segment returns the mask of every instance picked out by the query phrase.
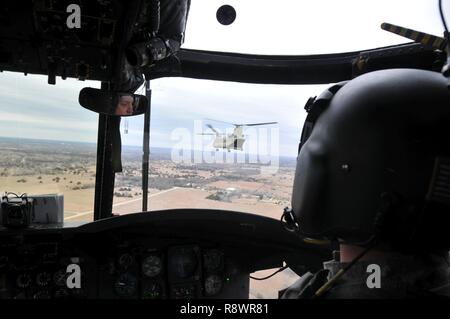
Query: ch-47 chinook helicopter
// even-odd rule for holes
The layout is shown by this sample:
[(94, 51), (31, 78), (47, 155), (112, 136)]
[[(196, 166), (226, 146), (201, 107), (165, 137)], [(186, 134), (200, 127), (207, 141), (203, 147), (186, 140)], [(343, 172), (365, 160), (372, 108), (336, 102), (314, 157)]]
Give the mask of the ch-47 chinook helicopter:
[(201, 135), (212, 135), (216, 137), (213, 142), (213, 146), (217, 151), (220, 149), (226, 149), (229, 153), (231, 149), (232, 150), (238, 150), (242, 151), (245, 140), (245, 137), (243, 129), (244, 127), (248, 127), (268, 125), (277, 124), (277, 122), (254, 123), (240, 124), (230, 123), (221, 121), (213, 120), (217, 122), (220, 122), (234, 126), (233, 132), (231, 134), (221, 133), (210, 124), (205, 125), (214, 133), (198, 133)]
[[(148, 89), (146, 96), (133, 94), (145, 82), (148, 86), (153, 79), (174, 77), (258, 84), (292, 85), (327, 84), (351, 80), (365, 73), (391, 68), (411, 68), (440, 71), (446, 60), (443, 50), (418, 41), (371, 48), (358, 51), (312, 55), (268, 55), (187, 49), (182, 47), (191, 0), (132, 0), (88, 1), (58, 0), (10, 1), (2, 1), (0, 12), (0, 72), (0, 78), (9, 72), (46, 76), (48, 85), (67, 78), (97, 81), (101, 89), (85, 88), (79, 93), (79, 103), (85, 108), (98, 113), (93, 219), (86, 222), (69, 221), (61, 205), (57, 211), (45, 212), (38, 223), (31, 208), (40, 198), (6, 195), (2, 198), (0, 234), (0, 298), (51, 298), (166, 299), (223, 298), (244, 299), (250, 297), (250, 275), (257, 271), (277, 268), (281, 271), (288, 267), (299, 276), (322, 268), (322, 263), (330, 258), (334, 246), (327, 241), (316, 241), (302, 237), (277, 219), (235, 210), (203, 209), (188, 207), (148, 212), (149, 172), (149, 141), (151, 94)], [(112, 212), (116, 174), (122, 171), (120, 124), (121, 116), (145, 114), (142, 147), (142, 208), (117, 216)], [(236, 124), (232, 136), (217, 136), (217, 148), (242, 149), (242, 127), (276, 123), (270, 123)], [(29, 110), (46, 111), (39, 102), (39, 91), (29, 98), (22, 118), (29, 119)], [(224, 26), (234, 21), (232, 10), (218, 8), (217, 19)], [(82, 271), (81, 282), (69, 285), (66, 277), (78, 268)], [(8, 119), (16, 105), (6, 104), (0, 120)], [(310, 113), (305, 125), (304, 133), (314, 125), (314, 114)], [(30, 132), (31, 120), (23, 123), (24, 132)], [(40, 195), (49, 191), (40, 183)], [(77, 105), (70, 112), (86, 111)], [(54, 113), (40, 116), (50, 121)], [(79, 197), (78, 202), (87, 201), (91, 198)], [(200, 8), (204, 2), (196, 1)], [(280, 36), (288, 30), (279, 31)], [(183, 199), (173, 198), (177, 203)]]

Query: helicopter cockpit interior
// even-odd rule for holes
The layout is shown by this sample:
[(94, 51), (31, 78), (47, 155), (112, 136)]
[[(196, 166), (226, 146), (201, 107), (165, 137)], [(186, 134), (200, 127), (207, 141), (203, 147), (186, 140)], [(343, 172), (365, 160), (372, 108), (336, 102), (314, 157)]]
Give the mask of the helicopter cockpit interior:
[[(161, 113), (156, 106), (159, 97), (170, 97), (172, 93), (157, 88), (167, 79), (179, 80), (183, 89), (184, 80), (248, 84), (249, 92), (256, 86), (260, 91), (270, 86), (323, 85), (319, 89), (374, 71), (395, 68), (411, 68), (441, 72), (447, 61), (446, 42), (444, 38), (414, 31), (381, 20), (376, 27), (377, 32), (389, 34), (397, 44), (338, 53), (285, 55), (236, 52), (187, 48), (184, 44), (188, 36), (190, 19), (197, 19), (195, 11), (203, 5), (211, 9), (208, 18), (222, 28), (233, 27), (247, 12), (217, 0), (213, 4), (192, 0), (79, 0), (29, 0), (25, 1), (4, 1), (0, 9), (0, 61), (1, 95), (13, 102), (1, 104), (0, 143), (2, 155), (11, 154), (10, 162), (3, 157), (4, 167), (0, 167), (0, 191), (7, 192), (1, 197), (0, 248), (0, 299), (88, 298), (93, 299), (248, 299), (251, 294), (251, 282), (259, 279), (252, 274), (269, 269), (290, 270), (296, 278), (308, 271), (321, 269), (323, 262), (331, 259), (336, 243), (303, 238), (291, 228), (289, 205), (292, 180), (288, 176), (279, 179), (290, 187), (277, 189), (272, 195), (255, 191), (272, 185), (250, 176), (237, 187), (237, 182), (253, 168), (239, 168), (229, 180), (224, 181), (225, 168), (210, 166), (206, 169), (195, 168), (195, 179), (188, 181), (187, 165), (178, 165), (179, 173), (167, 162), (162, 162), (160, 176), (151, 165), (152, 157), (164, 156), (152, 152), (153, 142), (159, 136), (150, 132), (150, 123), (158, 128)], [(10, 97), (17, 99), (19, 95), (8, 90), (8, 80), (19, 88), (21, 80), (16, 76), (32, 78), (35, 94), (39, 94), (38, 83), (55, 92), (50, 101), (65, 112), (64, 102), (57, 94), (77, 80), (77, 97), (72, 99), (78, 108), (67, 109), (66, 120), (61, 130), (71, 131), (70, 122), (77, 122), (94, 131), (94, 146), (78, 145), (72, 158), (64, 141), (56, 146), (45, 140), (41, 158), (31, 154), (38, 144), (21, 136), (9, 134), (17, 124), (29, 138), (48, 140), (50, 135), (33, 134), (27, 123), (37, 120), (50, 121), (52, 115), (25, 121), (37, 108), (44, 109), (36, 95), (25, 100), (22, 115), (13, 114), (14, 108), (20, 109)], [(206, 129), (194, 134), (194, 138), (212, 137), (212, 153), (224, 151), (224, 155), (244, 150), (251, 141), (242, 128), (268, 130), (281, 121), (264, 116), (264, 109), (259, 109), (259, 117), (245, 119), (239, 105), (234, 112), (235, 118), (206, 119)], [(128, 125), (137, 118), (142, 119), (136, 150), (136, 167), (128, 168), (129, 148), (125, 142), (137, 129), (128, 134)], [(66, 168), (58, 164), (57, 173), (45, 173), (45, 158), (54, 156), (53, 147), (57, 147), (68, 164)], [(77, 194), (70, 201), (46, 186), (46, 180)], [(256, 201), (260, 204), (258, 211), (277, 206), (274, 214), (267, 216), (250, 212)], [(26, 170), (25, 159), (44, 164), (37, 174)], [(183, 175), (170, 187), (157, 187), (165, 182), (160, 178), (171, 175)], [(202, 191), (211, 204), (220, 202), (220, 206), (197, 206)], [(216, 125), (219, 121), (244, 124), (231, 124), (231, 131), (222, 132)], [(301, 136), (290, 136), (297, 144), (291, 150), (294, 165)], [(311, 112), (301, 134), (307, 135), (308, 123), (315, 125)], [(87, 123), (76, 115), (82, 111), (91, 122)], [(246, 206), (248, 211), (233, 208), (229, 203)], [(190, 105), (180, 88), (180, 101)], [(284, 201), (276, 199), (275, 192), (282, 193)], [(93, 206), (86, 210), (81, 202), (88, 202)], [(295, 126), (302, 126), (300, 119), (293, 119)], [(185, 199), (187, 204), (169, 206)], [(133, 181), (139, 186), (129, 186), (125, 181)], [(189, 187), (188, 195), (177, 193)], [(27, 150), (20, 149), (16, 144), (27, 145)], [(206, 100), (210, 110), (215, 102)], [(183, 105), (176, 113), (183, 114)], [(153, 201), (159, 204), (150, 210)], [(28, 86), (23, 79), (23, 91)]]

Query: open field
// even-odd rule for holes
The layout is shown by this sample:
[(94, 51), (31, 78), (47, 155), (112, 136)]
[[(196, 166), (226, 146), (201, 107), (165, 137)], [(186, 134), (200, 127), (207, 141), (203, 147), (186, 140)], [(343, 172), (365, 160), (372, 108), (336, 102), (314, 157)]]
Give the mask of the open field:
[[(210, 164), (175, 163), (170, 157), (170, 149), (152, 149), (149, 174), (150, 210), (157, 210), (177, 208), (211, 208), (241, 211), (259, 214), (278, 219), (284, 207), (289, 205), (294, 173), (294, 160), (284, 160), (275, 174), (262, 174), (261, 165), (248, 163)], [(64, 203), (65, 219), (91, 221), (94, 201), (96, 148), (94, 144), (22, 139), (0, 138), (0, 192), (7, 191), (19, 194), (48, 194), (57, 193), (64, 194)], [(116, 175), (114, 194), (114, 213), (121, 214), (141, 212), (142, 189), (141, 149), (125, 146), (123, 150), (123, 172)], [(117, 206), (118, 202), (128, 204)]]
[[(294, 173), (294, 160), (288, 165), (279, 167), (277, 174), (262, 174), (259, 165), (246, 163), (226, 164), (178, 164), (161, 155), (151, 158), (149, 180), (149, 184), (152, 190), (162, 191), (169, 190), (171, 191), (153, 195), (149, 200), (150, 210), (157, 210), (177, 208), (211, 208), (233, 210), (253, 213), (279, 219), (284, 207), (289, 206)], [(123, 190), (140, 184), (141, 180), (140, 169), (140, 161), (129, 156), (129, 160), (124, 165), (124, 174), (118, 174), (116, 186)], [(113, 213), (122, 214), (141, 211), (141, 207), (138, 201), (131, 204), (114, 208)], [(133, 191), (124, 191), (122, 195), (131, 198)]]
[[(173, 162), (170, 158), (170, 150), (152, 149), (149, 176), (150, 195), (163, 191), (176, 188), (176, 190), (153, 197), (149, 202), (150, 210), (190, 207), (195, 208), (211, 208), (235, 210), (255, 213), (278, 218), (283, 208), (289, 205), (294, 170), (293, 161), (280, 167), (276, 174), (262, 174), (260, 165), (247, 163), (221, 164), (182, 164)], [(93, 210), (95, 179), (96, 147), (92, 144), (0, 138), (0, 191), (33, 194), (64, 193), (65, 218)], [(114, 204), (141, 198), (142, 194), (141, 185), (142, 180), (141, 161), (141, 152), (139, 148), (124, 147), (123, 157), (123, 173), (117, 173), (114, 194)], [(121, 214), (139, 212), (142, 208), (137, 200), (129, 204), (116, 207), (114, 212)], [(84, 214), (85, 220), (91, 220), (90, 214)]]

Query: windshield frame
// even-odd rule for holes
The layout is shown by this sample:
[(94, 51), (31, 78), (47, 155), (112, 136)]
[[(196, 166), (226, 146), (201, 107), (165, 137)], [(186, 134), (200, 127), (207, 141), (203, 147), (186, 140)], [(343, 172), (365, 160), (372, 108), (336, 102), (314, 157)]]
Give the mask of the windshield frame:
[[(362, 51), (317, 55), (282, 56), (276, 55), (257, 55), (186, 49), (181, 49), (178, 54), (179, 66), (168, 70), (166, 65), (156, 65), (150, 75), (150, 80), (165, 77), (181, 77), (250, 83), (269, 84), (326, 84), (349, 80), (363, 73), (389, 68), (408, 68), (432, 69), (436, 60), (441, 53), (432, 48), (419, 43), (412, 42)], [(363, 59), (365, 68), (358, 68), (357, 64)]]

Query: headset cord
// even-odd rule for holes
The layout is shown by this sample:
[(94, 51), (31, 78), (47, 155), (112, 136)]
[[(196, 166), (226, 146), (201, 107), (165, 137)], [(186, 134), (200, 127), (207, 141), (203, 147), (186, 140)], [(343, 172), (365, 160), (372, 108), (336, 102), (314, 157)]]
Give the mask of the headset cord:
[[(450, 36), (446, 21), (443, 10), (442, 1), (443, 0), (439, 0), (438, 3), (440, 16), (444, 29), (444, 38), (446, 39), (447, 45), (447, 61), (442, 70), (442, 73), (445, 77), (450, 78)], [(448, 86), (450, 89), (450, 84)]]
[(265, 277), (259, 278), (251, 276), (250, 277), (251, 279), (256, 280), (264, 280), (268, 279), (272, 277), (278, 273), (282, 271), (283, 271), (288, 268), (287, 264), (286, 266), (284, 266), (280, 268), (276, 271), (270, 275), (269, 275)]
[(343, 268), (341, 269), (331, 278), (315, 292), (312, 298), (318, 298), (322, 296), (324, 294), (334, 285), (336, 281), (342, 277), (353, 265), (357, 262), (368, 252), (377, 245), (377, 240), (376, 242), (375, 237), (373, 237), (369, 242), (369, 246), (367, 247), (356, 257), (348, 264)]
[(450, 46), (450, 37), (448, 28), (444, 14), (443, 10), (442, 1), (443, 0), (439, 0), (439, 10), (440, 16), (445, 32), (444, 36), (447, 41), (447, 47)]

